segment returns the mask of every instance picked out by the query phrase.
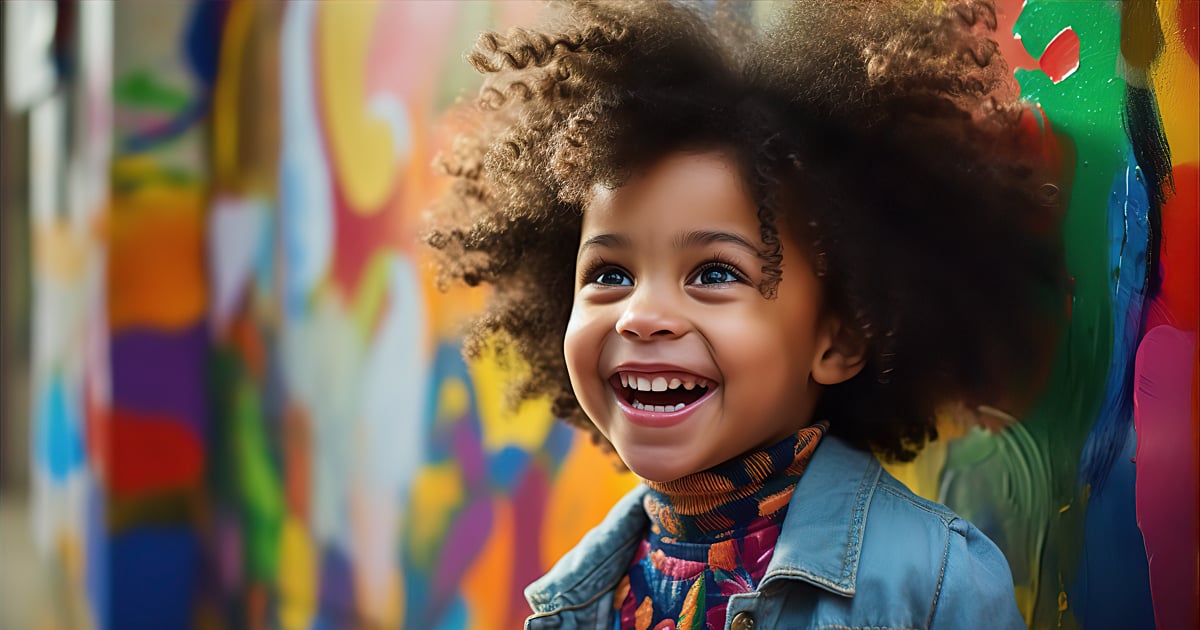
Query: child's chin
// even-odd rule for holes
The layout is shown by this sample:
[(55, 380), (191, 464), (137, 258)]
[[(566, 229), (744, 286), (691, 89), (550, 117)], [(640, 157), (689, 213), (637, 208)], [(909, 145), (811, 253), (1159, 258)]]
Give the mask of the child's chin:
[(665, 461), (661, 458), (641, 457), (623, 457), (626, 466), (637, 476), (645, 481), (659, 483), (668, 483), (698, 471), (691, 470), (686, 466), (682, 466), (677, 462)]

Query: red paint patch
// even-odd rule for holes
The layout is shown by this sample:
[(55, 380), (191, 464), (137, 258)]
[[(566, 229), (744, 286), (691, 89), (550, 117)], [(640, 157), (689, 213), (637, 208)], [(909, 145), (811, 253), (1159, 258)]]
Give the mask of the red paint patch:
[(999, 47), (1000, 52), (1011, 70), (1022, 69), (1034, 70), (1039, 67), (1038, 61), (1028, 53), (1021, 40), (1014, 35), (1015, 24), (1024, 7), (1024, 0), (997, 0), (996, 9), (997, 27), (993, 36)]
[(1200, 205), (1200, 166), (1193, 163), (1176, 166), (1173, 171), (1175, 194), (1165, 201), (1162, 211), (1162, 236), (1160, 258), (1162, 285), (1157, 301), (1165, 313), (1168, 322), (1182, 330), (1197, 331), (1200, 314), (1198, 295), (1200, 291), (1200, 252), (1200, 224), (1198, 224), (1197, 209)]
[(1178, 6), (1178, 18), (1180, 26), (1180, 37), (1185, 48), (1193, 63), (1200, 63), (1200, 3), (1195, 0), (1182, 0)]
[(389, 250), (400, 251), (400, 213), (396, 211), (396, 200), (402, 186), (398, 186), (393, 196), (382, 209), (372, 214), (362, 214), (353, 210), (339, 182), (334, 182), (335, 215), (333, 258), (329, 277), (345, 301), (352, 304), (359, 291), (363, 273), (368, 262), (376, 252)]
[(1056, 36), (1048, 45), (1039, 60), (1039, 64), (1041, 68), (1055, 84), (1064, 80), (1072, 74), (1079, 68), (1080, 60), (1080, 40), (1072, 28), (1068, 27)]
[(115, 408), (108, 427), (110, 431), (109, 442), (111, 449), (107, 476), (111, 493), (115, 495), (133, 495), (193, 488), (202, 481), (204, 466), (204, 448), (197, 436), (180, 420), (167, 416), (138, 413)]

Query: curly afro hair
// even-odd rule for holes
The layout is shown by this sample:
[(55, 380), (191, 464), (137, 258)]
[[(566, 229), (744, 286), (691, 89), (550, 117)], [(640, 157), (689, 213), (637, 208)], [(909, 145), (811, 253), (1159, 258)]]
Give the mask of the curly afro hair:
[(857, 377), (823, 391), (816, 414), (831, 421), (831, 432), (886, 459), (907, 460), (937, 434), (935, 412), (943, 404), (991, 405), (1017, 412), (1043, 378), (1066, 303), (1060, 228), (1062, 200), (1039, 153), (1039, 131), (988, 35), (997, 22), (992, 4), (980, 0), (839, 1), (811, 0), (791, 3), (761, 30), (721, 2), (711, 14), (674, 2), (573, 2), (535, 28), (482, 34), (468, 60), (486, 78), (472, 109), (472, 127), (441, 161), (454, 183), (432, 210), (425, 240), (435, 251), (440, 283), (491, 284), (490, 303), (469, 332), (464, 351), (474, 356), (491, 342), (516, 352), (532, 369), (514, 388), (515, 400), (549, 396), (556, 415), (599, 436), (573, 396), (561, 346), (572, 307), (576, 255), (584, 210), (594, 186), (619, 187), (628, 175), (671, 152), (718, 148), (736, 160), (759, 210), (765, 299), (771, 299), (782, 270), (777, 223), (798, 227), (831, 308), (867, 346), (867, 365)]

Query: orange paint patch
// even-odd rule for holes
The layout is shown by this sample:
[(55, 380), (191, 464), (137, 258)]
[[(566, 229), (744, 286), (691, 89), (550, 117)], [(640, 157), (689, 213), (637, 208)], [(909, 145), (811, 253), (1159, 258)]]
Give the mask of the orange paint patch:
[(201, 194), (198, 189), (160, 185), (147, 186), (115, 198), (110, 229), (108, 284), (109, 323), (114, 331), (137, 325), (174, 330), (191, 325), (204, 316), (208, 297), (204, 255), (204, 226)]
[[(617, 470), (613, 456), (603, 452), (580, 432), (576, 437), (572, 446), (551, 486), (547, 499), (540, 543), (541, 568), (546, 571), (563, 555), (575, 546), (585, 533), (600, 522), (616, 502), (637, 484), (637, 479), (631, 474)], [(579, 488), (588, 488), (582, 493)]]
[(485, 629), (509, 627), (509, 591), (502, 586), (513, 582), (515, 526), (514, 510), (511, 501), (497, 498), (493, 503), (494, 521), (488, 538), (475, 561), (465, 572), (462, 582), (462, 592), (472, 611), (470, 627)]
[(310, 512), (309, 499), (311, 495), (311, 424), (307, 411), (291, 402), (285, 409), (283, 417), (285, 496), (288, 513), (296, 516), (306, 523)]

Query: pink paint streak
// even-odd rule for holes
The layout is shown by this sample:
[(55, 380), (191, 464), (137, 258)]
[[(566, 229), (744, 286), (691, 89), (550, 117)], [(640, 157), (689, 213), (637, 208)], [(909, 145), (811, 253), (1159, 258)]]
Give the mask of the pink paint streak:
[(1162, 628), (1200, 628), (1194, 600), (1200, 581), (1197, 576), (1198, 538), (1197, 516), (1194, 509), (1197, 495), (1197, 457), (1194, 428), (1197, 421), (1192, 405), (1196, 373), (1196, 334), (1161, 324), (1147, 332), (1138, 349), (1135, 361), (1134, 417), (1137, 440), (1136, 515), (1145, 542), (1156, 626)]

